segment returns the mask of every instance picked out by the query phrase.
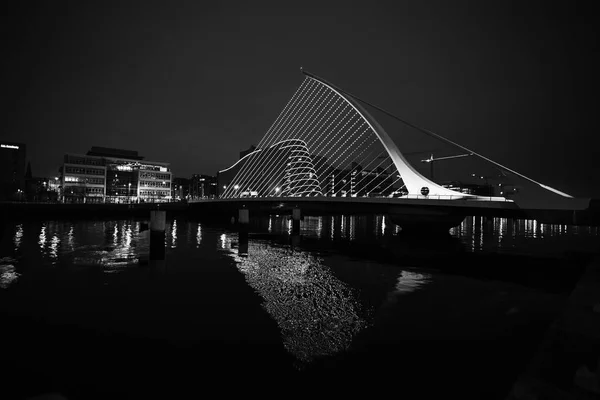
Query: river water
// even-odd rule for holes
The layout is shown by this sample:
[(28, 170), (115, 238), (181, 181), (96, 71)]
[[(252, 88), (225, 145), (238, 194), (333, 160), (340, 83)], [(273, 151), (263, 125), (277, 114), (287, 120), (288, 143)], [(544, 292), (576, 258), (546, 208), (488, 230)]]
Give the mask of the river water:
[(69, 399), (120, 397), (135, 398), (159, 393), (170, 398), (181, 392), (199, 396), (217, 389), (221, 395), (242, 393), (264, 395), (331, 390), (335, 393), (403, 393), (405, 398), (432, 396), (501, 399), (534, 354), (546, 330), (571, 290), (584, 264), (600, 249), (599, 228), (547, 225), (528, 220), (469, 217), (446, 237), (424, 238), (406, 236), (383, 216), (305, 217), (299, 235), (293, 235), (290, 221), (282, 215), (252, 221), (247, 242), (240, 238), (235, 226), (180, 218), (167, 221), (165, 262), (148, 261), (149, 233), (138, 220), (36, 221), (10, 223), (3, 233), (0, 245), (0, 332), (4, 392), (18, 398), (56, 391)]

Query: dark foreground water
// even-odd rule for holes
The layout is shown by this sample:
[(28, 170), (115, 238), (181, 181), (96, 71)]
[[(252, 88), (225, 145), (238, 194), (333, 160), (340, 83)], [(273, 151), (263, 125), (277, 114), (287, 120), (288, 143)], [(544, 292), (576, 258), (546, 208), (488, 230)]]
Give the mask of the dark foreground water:
[(558, 312), (590, 256), (600, 249), (599, 228), (555, 226), (502, 219), (467, 218), (461, 227), (453, 229), (447, 237), (428, 239), (408, 237), (383, 217), (306, 217), (300, 235), (293, 235), (287, 218), (274, 216), (253, 222), (247, 242), (241, 241), (235, 227), (182, 219), (168, 221), (166, 240), (167, 252), (164, 263), (148, 262), (149, 231), (140, 231), (141, 220), (14, 222), (3, 231), (0, 254), (0, 399), (23, 398), (53, 391), (71, 399), (226, 396), (235, 395), (271, 397), (372, 394), (416, 398), (502, 399), (535, 352), (545, 331)]

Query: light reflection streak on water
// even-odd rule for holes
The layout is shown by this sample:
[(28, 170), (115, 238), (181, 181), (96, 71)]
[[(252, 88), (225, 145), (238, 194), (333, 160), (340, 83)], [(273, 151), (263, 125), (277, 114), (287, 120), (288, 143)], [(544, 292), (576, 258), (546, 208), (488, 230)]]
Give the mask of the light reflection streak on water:
[(231, 247), (232, 240), (224, 234), (223, 240), (229, 255), (236, 261), (238, 270), (244, 275), (247, 282), (264, 300), (263, 306), (279, 326), (283, 339), (284, 346), (300, 363), (299, 368), (320, 356), (331, 355), (348, 348), (355, 334), (367, 326), (367, 322), (359, 315), (363, 311), (352, 288), (335, 277), (320, 259), (305, 251), (292, 250), (288, 247), (274, 247), (268, 243), (250, 240), (248, 244), (248, 253), (242, 257), (236, 248)]
[(22, 224), (18, 224), (17, 227), (14, 237), (14, 244), (15, 250), (18, 250), (20, 247), (23, 235), (23, 226)]
[(177, 221), (178, 220), (174, 219), (172, 224), (171, 235), (171, 248), (175, 248), (176, 247), (177, 239)]
[(318, 238), (322, 238), (322, 231), (323, 227), (322, 221), (323, 217), (319, 216), (320, 217), (314, 216), (304, 216), (303, 220), (302, 229), (302, 233), (310, 235), (314, 233)]
[[(113, 232), (113, 242), (114, 246), (112, 250), (105, 250), (97, 249), (95, 252), (96, 263), (102, 264), (104, 267), (104, 272), (107, 274), (120, 272), (121, 269), (129, 266), (132, 264), (137, 264), (139, 261), (136, 256), (135, 247), (133, 243), (133, 231), (132, 224), (128, 222), (121, 222), (120, 233), (121, 233), (119, 242), (119, 227), (117, 223)], [(81, 261), (88, 262), (93, 260), (83, 260)]]
[(399, 276), (396, 285), (395, 289), (395, 293), (400, 294), (407, 294), (415, 291), (421, 288), (431, 282), (432, 275), (424, 273), (419, 273), (408, 271), (402, 271)]
[(45, 247), (46, 237), (46, 226), (44, 225), (42, 225), (41, 230), (39, 236), (38, 244), (39, 244), (42, 251), (43, 252)]
[(334, 216), (331, 216), (330, 224), (330, 228), (331, 234), (330, 236), (332, 241), (334, 240), (335, 226), (335, 221)]
[(272, 231), (272, 221), (273, 217), (271, 216), (269, 216), (268, 227), (268, 233), (271, 233)]
[(499, 224), (500, 228), (498, 235), (498, 246), (501, 247), (501, 243), (503, 238), (506, 236), (507, 230), (507, 219), (505, 218), (500, 218), (500, 222)]
[(475, 228), (475, 217), (470, 217), (471, 221), (471, 251), (474, 252), (475, 250), (475, 243), (476, 239)]
[(56, 261), (58, 257), (58, 247), (60, 243), (60, 240), (56, 233), (52, 236), (50, 247), (49, 256)]
[(317, 230), (317, 236), (320, 240), (322, 236), (322, 231), (323, 217), (321, 216), (318, 217)]
[(381, 235), (384, 236), (385, 234), (386, 224), (385, 219), (385, 215), (384, 217), (383, 215), (382, 220)]
[(355, 218), (357, 217), (353, 216), (349, 216), (349, 239), (350, 241), (354, 241), (356, 237), (356, 233), (355, 228), (356, 230)]
[(69, 231), (67, 235), (67, 244), (70, 251), (73, 251), (75, 246), (74, 237), (74, 227), (71, 223)]
[(196, 243), (196, 247), (199, 247), (201, 243), (202, 239), (202, 228), (200, 223), (199, 222), (197, 226)]
[(341, 238), (346, 238), (345, 223), (345, 216), (343, 215), (341, 215), (341, 226), (340, 230)]
[(115, 248), (118, 244), (118, 227), (116, 223), (114, 227), (113, 238), (113, 245)]
[(17, 260), (7, 257), (0, 259), (0, 289), (6, 289), (13, 283), (17, 280), (20, 275), (16, 270), (14, 264), (12, 264)]
[(483, 217), (480, 217), (480, 221), (479, 224), (480, 228), (479, 233), (479, 246), (478, 250), (483, 250), (484, 232), (485, 230), (483, 224)]
[(227, 237), (224, 233), (220, 235), (220, 245), (222, 249), (225, 249), (226, 247), (226, 243)]
[(129, 251), (131, 247), (132, 235), (132, 228), (130, 222), (125, 230), (124, 239), (123, 243), (124, 241), (123, 249), (128, 252)]

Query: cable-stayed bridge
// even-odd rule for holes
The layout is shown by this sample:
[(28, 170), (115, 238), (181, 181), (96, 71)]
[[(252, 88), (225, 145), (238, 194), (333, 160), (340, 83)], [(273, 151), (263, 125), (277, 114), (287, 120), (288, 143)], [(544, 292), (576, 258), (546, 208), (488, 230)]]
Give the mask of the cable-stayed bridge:
[[(249, 207), (255, 210), (280, 213), (291, 208), (301, 208), (304, 214), (359, 213), (386, 213), (396, 223), (404, 227), (422, 227), (434, 225), (446, 228), (458, 225), (466, 215), (514, 216), (519, 217), (527, 216), (546, 220), (554, 218), (554, 222), (579, 224), (589, 212), (590, 199), (579, 199), (543, 184), (431, 131), (414, 125), (386, 111), (351, 94), (317, 76), (303, 70), (304, 80), (255, 148), (231, 166), (218, 173), (218, 199), (201, 201), (202, 205), (216, 207)], [(367, 107), (374, 108), (417, 130), (489, 163), (504, 172), (515, 176), (529, 183), (529, 189), (511, 198), (463, 193), (441, 185), (424, 176), (413, 167), (377, 120), (367, 111)]]

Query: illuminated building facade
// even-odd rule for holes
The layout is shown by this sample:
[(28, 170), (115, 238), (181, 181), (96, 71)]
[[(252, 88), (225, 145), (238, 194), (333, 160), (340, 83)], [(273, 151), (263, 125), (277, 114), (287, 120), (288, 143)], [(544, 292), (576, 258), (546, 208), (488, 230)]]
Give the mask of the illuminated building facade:
[(21, 143), (8, 142), (2, 141), (0, 143), (0, 200), (20, 200), (24, 197), (25, 185), (26, 161), (26, 145)]
[[(353, 197), (371, 197), (390, 196), (402, 186), (402, 180), (391, 166), (367, 169), (355, 162), (351, 162), (344, 168), (336, 168), (331, 165), (326, 157), (309, 153), (308, 149), (303, 141), (295, 139), (288, 139), (277, 143), (264, 150), (256, 149), (252, 152), (246, 151), (240, 154), (241, 158), (232, 166), (217, 173), (218, 195), (222, 197), (264, 197), (281, 196), (285, 197), (304, 196)], [(262, 171), (259, 173), (251, 173), (254, 169)]]
[(62, 201), (65, 203), (101, 203), (105, 201), (106, 185), (106, 167), (102, 158), (75, 154), (65, 154), (62, 169), (61, 183), (62, 189)]
[(169, 163), (147, 161), (135, 151), (97, 147), (93, 147), (86, 155), (66, 154), (64, 161), (61, 180), (62, 188), (62, 198), (64, 203), (97, 203), (101, 202), (116, 203), (166, 202), (171, 201), (171, 186), (172, 176)]
[[(259, 149), (245, 155), (235, 164), (231, 167), (218, 173), (218, 182), (220, 195), (227, 197), (263, 197), (282, 196), (286, 197), (307, 196), (322, 196), (321, 188), (311, 156), (304, 141), (293, 139), (288, 139), (276, 143), (263, 151)], [(249, 173), (243, 169), (247, 164), (260, 166), (261, 173), (257, 174)]]

